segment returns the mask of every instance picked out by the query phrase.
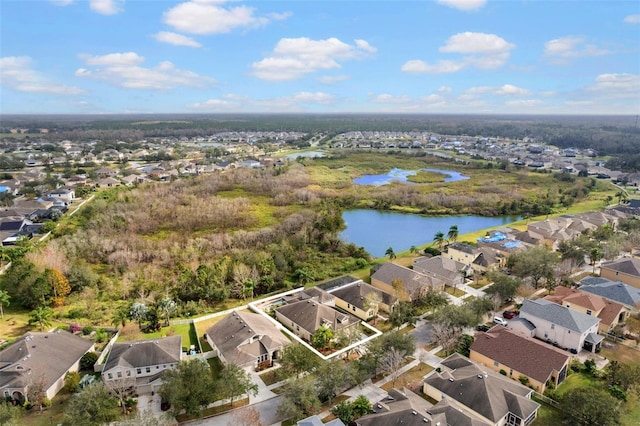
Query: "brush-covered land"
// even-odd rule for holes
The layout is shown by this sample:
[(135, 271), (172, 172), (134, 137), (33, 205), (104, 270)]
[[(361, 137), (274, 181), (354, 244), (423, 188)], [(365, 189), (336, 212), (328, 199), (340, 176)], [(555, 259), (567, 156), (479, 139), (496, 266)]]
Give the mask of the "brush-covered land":
[[(301, 159), (279, 167), (256, 169), (234, 169), (223, 172), (143, 185), (102, 190), (74, 216), (63, 218), (45, 247), (35, 247), (23, 258), (15, 260), (0, 280), (0, 287), (10, 294), (12, 308), (33, 309), (42, 304), (54, 305), (57, 319), (101, 325), (117, 322), (119, 309), (126, 309), (133, 301), (171, 298), (178, 303), (174, 316), (194, 315), (262, 295), (363, 269), (373, 261), (363, 248), (340, 241), (338, 234), (345, 226), (342, 216), (343, 209), (364, 208), (402, 211), (419, 214), (478, 214), (490, 216), (509, 214), (532, 216), (564, 211), (578, 202), (604, 205), (601, 200), (612, 193), (608, 183), (591, 178), (559, 173), (543, 173), (480, 161), (464, 164), (416, 154), (337, 151), (327, 158)], [(362, 186), (352, 183), (353, 178), (366, 174), (385, 173), (395, 166), (405, 169), (435, 168), (457, 170), (471, 178), (463, 181), (444, 183), (444, 176), (425, 175), (424, 183), (397, 183), (381, 186)], [(431, 243), (432, 236), (425, 235), (424, 245)]]

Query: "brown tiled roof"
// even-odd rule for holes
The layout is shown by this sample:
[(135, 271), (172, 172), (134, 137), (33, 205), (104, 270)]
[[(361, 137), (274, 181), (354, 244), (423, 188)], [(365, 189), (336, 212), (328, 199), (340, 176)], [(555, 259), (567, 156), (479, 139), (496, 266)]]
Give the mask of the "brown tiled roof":
[(470, 349), (521, 373), (540, 382), (546, 382), (553, 371), (560, 371), (570, 357), (570, 354), (547, 344), (513, 331), (505, 327), (494, 327), (487, 332), (478, 332)]
[(594, 312), (600, 312), (605, 306), (605, 302), (603, 298), (587, 293), (582, 292), (578, 290), (560, 286), (555, 289), (554, 295), (547, 295), (544, 299), (549, 300), (560, 305), (573, 304), (590, 310)]
[(618, 303), (605, 300), (605, 306), (600, 313), (598, 317), (599, 317), (602, 323), (607, 325), (611, 327), (620, 314), (620, 312), (624, 309), (623, 305)]

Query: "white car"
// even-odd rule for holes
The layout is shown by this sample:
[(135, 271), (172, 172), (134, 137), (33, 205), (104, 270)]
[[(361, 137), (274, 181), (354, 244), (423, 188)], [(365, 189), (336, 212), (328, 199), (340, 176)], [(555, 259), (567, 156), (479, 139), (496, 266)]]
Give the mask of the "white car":
[(504, 326), (507, 326), (507, 321), (504, 319), (500, 317), (496, 316), (495, 318), (494, 316), (493, 323), (496, 324)]

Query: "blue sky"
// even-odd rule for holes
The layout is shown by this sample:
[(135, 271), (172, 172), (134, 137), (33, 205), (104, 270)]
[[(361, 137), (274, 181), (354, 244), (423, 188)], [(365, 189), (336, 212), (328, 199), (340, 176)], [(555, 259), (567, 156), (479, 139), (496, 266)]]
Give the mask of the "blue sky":
[(526, 0), (341, 1), (333, 0), (311, 1), (132, 0), (0, 0), (0, 113), (99, 113), (321, 112), (523, 114), (640, 114), (640, 5), (639, 1), (592, 0), (550, 1)]

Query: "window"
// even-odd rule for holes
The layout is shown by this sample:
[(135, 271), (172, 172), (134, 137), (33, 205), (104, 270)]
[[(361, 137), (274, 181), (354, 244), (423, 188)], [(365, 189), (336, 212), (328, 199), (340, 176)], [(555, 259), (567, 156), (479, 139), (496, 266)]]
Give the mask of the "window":
[(587, 315), (592, 315), (592, 311), (587, 309), (586, 312)]
[(156, 367), (156, 369), (157, 371), (160, 367), (158, 364)]
[(130, 377), (131, 375), (131, 371), (129, 370), (128, 369), (126, 373), (127, 377)]
[(355, 312), (356, 312), (356, 306), (353, 306), (352, 310)]
[(495, 361), (494, 360), (494, 365), (495, 367), (499, 367), (499, 362)]
[(150, 367), (146, 367), (146, 373), (150, 373), (151, 369)]
[(4, 394), (5, 398), (9, 398), (10, 396), (10, 395), (9, 391), (6, 391), (5, 389)]
[(551, 328), (552, 330), (555, 329), (555, 324), (551, 324)]
[(141, 368), (137, 368), (136, 370), (137, 374), (141, 374)]
[(122, 372), (120, 371), (117, 372), (117, 377), (120, 378), (122, 378)]
[(108, 379), (112, 379), (113, 377), (111, 373), (108, 373), (107, 377), (108, 375)]

